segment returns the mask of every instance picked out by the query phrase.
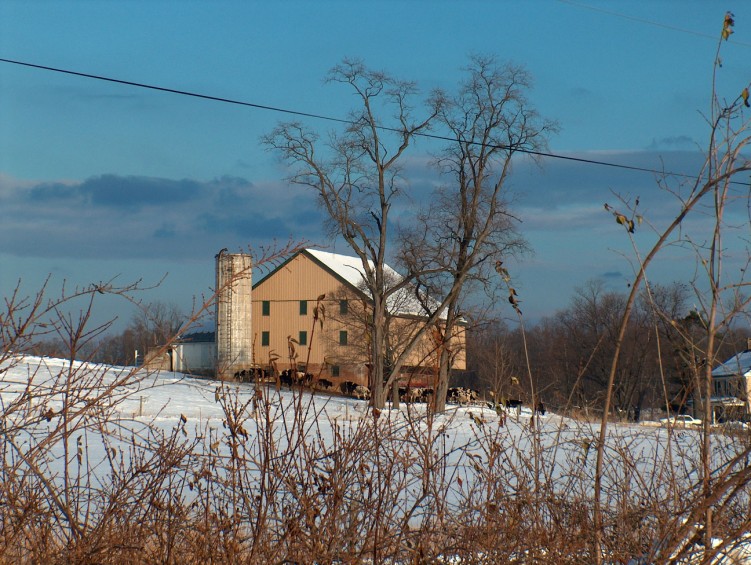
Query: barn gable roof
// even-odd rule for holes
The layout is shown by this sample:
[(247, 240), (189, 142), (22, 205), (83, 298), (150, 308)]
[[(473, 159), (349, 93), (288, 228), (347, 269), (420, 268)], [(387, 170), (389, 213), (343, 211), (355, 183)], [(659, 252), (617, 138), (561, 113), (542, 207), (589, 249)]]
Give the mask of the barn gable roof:
[[(263, 277), (252, 287), (255, 288), (271, 277), (291, 261), (300, 255), (304, 255), (332, 275), (343, 284), (355, 292), (367, 297), (367, 291), (364, 291), (365, 272), (359, 257), (350, 256), (313, 249), (303, 249)], [(402, 290), (393, 294), (389, 299), (389, 310), (394, 315), (423, 317), (426, 313), (413, 293), (414, 287), (407, 287)], [(401, 280), (402, 276), (395, 270), (388, 265), (384, 265), (384, 272), (395, 281)], [(438, 306), (433, 299), (428, 301), (433, 306)]]

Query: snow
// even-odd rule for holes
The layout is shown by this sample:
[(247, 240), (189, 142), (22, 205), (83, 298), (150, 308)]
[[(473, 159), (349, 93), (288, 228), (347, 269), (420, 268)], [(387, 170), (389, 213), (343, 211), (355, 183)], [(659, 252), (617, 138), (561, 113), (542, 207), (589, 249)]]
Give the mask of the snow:
[[(329, 268), (355, 288), (363, 289), (363, 283), (366, 279), (362, 263), (359, 257), (354, 257), (312, 249), (306, 249), (312, 256)], [(392, 314), (410, 316), (424, 316), (426, 313), (418, 300), (413, 296), (414, 288), (410, 286), (391, 295), (388, 300), (388, 307)], [(404, 278), (395, 270), (388, 265), (384, 265), (384, 276), (395, 285)], [(428, 297), (428, 302), (431, 308), (436, 308), (440, 305)], [(445, 320), (446, 316), (444, 311), (440, 317)], [(373, 264), (369, 259), (368, 263), (372, 268)]]
[[(243, 423), (242, 432), (257, 440), (263, 429), (271, 429), (277, 447), (291, 441), (288, 431), (298, 424), (303, 441), (318, 442), (326, 450), (340, 442), (342, 433), (354, 433), (365, 423), (372, 424), (373, 415), (365, 402), (332, 394), (276, 390), (265, 384), (260, 402), (252, 384), (223, 383), (169, 372), (149, 373), (133, 368), (79, 363), (50, 358), (10, 356), (0, 366), (0, 405), (6, 442), (12, 438), (20, 457), (41, 453), (48, 438), (57, 438), (40, 467), (55, 481), (61, 480), (64, 458), (59, 432), (62, 421), (62, 408), (67, 397), (71, 441), (79, 463), (89, 464), (92, 484), (108, 483), (107, 456), (134, 457), (140, 448), (181, 433), (200, 457), (209, 452), (228, 459), (232, 456), (228, 430), (233, 416)], [(551, 413), (533, 415), (529, 409), (497, 411), (486, 406), (451, 406), (445, 413), (429, 417), (425, 405), (417, 404), (382, 411), (377, 423), (405, 440), (404, 451), (419, 450), (419, 438), (429, 438), (431, 449), (445, 462), (446, 475), (457, 480), (448, 489), (446, 504), (457, 506), (481, 486), (485, 473), (511, 471), (506, 488), (517, 488), (532, 475), (525, 468), (537, 463), (558, 496), (588, 495), (574, 490), (591, 488), (599, 425), (570, 419)], [(685, 498), (700, 488), (700, 430), (676, 430), (632, 424), (614, 424), (609, 427), (604, 482), (605, 502), (627, 489), (642, 489), (659, 500), (677, 485)], [(715, 468), (722, 470), (743, 447), (732, 438), (718, 435), (714, 443)], [(419, 469), (406, 480), (406, 495), (419, 487)], [(747, 542), (741, 550), (751, 553)], [(663, 480), (667, 476), (675, 478), (675, 482)], [(265, 428), (264, 421), (274, 424)]]
[(747, 350), (732, 357), (712, 370), (712, 376), (717, 377), (731, 375), (738, 375), (751, 376), (751, 350)]

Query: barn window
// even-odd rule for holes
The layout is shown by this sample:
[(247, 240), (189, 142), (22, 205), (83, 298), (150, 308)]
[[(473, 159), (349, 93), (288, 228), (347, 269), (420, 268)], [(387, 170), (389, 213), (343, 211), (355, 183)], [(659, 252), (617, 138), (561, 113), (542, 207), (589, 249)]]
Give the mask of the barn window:
[(348, 301), (346, 300), (340, 300), (339, 308), (340, 310), (340, 315), (346, 315), (348, 312)]
[(341, 330), (339, 333), (339, 344), (342, 345), (347, 345), (348, 343), (348, 334), (346, 330)]
[(261, 345), (264, 346), (269, 346), (270, 338), (270, 333), (267, 331), (263, 331), (261, 334)]
[(340, 375), (340, 367), (337, 365), (335, 365), (331, 367), (331, 375), (334, 377), (339, 377)]
[(299, 340), (298, 338), (299, 345), (307, 345), (307, 331), (300, 331), (299, 334)]
[(307, 315), (307, 300), (300, 300), (299, 305), (299, 314), (302, 315)]
[(262, 301), (262, 315), (265, 316), (269, 316), (270, 314), (270, 301)]

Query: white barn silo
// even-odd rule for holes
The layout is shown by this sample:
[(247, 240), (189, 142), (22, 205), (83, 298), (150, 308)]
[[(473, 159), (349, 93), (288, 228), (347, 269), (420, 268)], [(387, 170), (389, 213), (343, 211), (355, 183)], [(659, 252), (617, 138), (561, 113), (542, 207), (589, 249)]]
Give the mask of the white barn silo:
[(221, 379), (231, 379), (238, 371), (249, 368), (253, 361), (252, 357), (251, 294), (252, 289), (251, 256), (247, 254), (229, 254), (225, 248), (216, 255), (216, 291), (217, 295), (216, 306), (216, 376)]

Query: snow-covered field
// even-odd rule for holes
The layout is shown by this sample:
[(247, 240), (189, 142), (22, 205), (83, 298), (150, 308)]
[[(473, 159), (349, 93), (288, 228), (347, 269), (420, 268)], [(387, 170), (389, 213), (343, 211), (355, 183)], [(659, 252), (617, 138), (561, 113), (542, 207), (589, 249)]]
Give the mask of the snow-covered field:
[[(265, 384), (259, 393), (251, 384), (229, 384), (172, 373), (146, 373), (129, 368), (73, 363), (58, 359), (10, 356), (0, 368), (0, 394), (6, 479), (13, 473), (29, 475), (54, 498), (68, 499), (72, 489), (90, 489), (103, 497), (76, 501), (73, 520), (84, 528), (116, 487), (147, 475), (158, 476), (160, 488), (182, 502), (194, 504), (211, 489), (226, 507), (244, 507), (244, 513), (271, 490), (277, 494), (267, 505), (281, 517), (304, 498), (296, 490), (309, 479), (322, 497), (346, 482), (349, 497), (353, 488), (373, 490), (372, 477), (383, 474), (397, 491), (391, 508), (378, 517), (417, 532), (433, 521), (435, 511), (470, 520), (480, 509), (532, 492), (543, 492), (560, 506), (591, 508), (598, 426), (551, 414), (533, 415), (528, 409), (497, 411), (486, 406), (451, 406), (444, 414), (429, 416), (421, 403), (382, 411), (376, 419), (364, 401), (308, 391), (277, 391)], [(634, 504), (645, 509), (633, 527), (680, 529), (686, 525), (701, 489), (700, 432), (631, 424), (612, 424), (605, 451), (604, 504), (617, 517), (620, 507)], [(717, 479), (746, 466), (734, 458), (747, 452), (748, 437), (717, 435), (714, 440), (713, 465)], [(748, 558), (741, 531), (736, 531), (729, 548), (714, 563), (736, 563)], [(636, 545), (659, 554), (662, 534), (644, 531)], [(673, 554), (684, 550), (682, 563), (691, 563), (692, 542), (678, 540), (670, 550)], [(745, 484), (726, 503), (733, 508), (749, 507)], [(256, 498), (238, 499), (237, 489), (245, 489)], [(325, 516), (316, 516), (315, 528), (323, 530)], [(155, 471), (168, 458), (170, 471)], [(456, 562), (463, 562), (456, 551), (449, 552)], [(358, 521), (368, 522), (360, 507)], [(377, 495), (357, 493), (367, 501)], [(692, 534), (690, 523), (681, 538)], [(740, 561), (730, 561), (730, 552)]]

